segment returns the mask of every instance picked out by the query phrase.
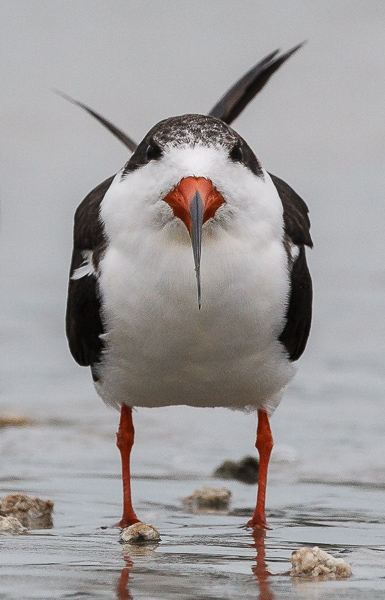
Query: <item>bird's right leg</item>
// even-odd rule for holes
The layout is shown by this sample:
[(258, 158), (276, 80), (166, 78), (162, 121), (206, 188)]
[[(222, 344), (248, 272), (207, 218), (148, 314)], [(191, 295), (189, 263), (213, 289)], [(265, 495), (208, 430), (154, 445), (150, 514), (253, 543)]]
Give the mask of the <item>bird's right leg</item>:
[(130, 472), (130, 456), (134, 441), (134, 429), (132, 417), (132, 408), (122, 404), (119, 427), (117, 434), (117, 446), (120, 450), (122, 463), (123, 497), (123, 514), (119, 526), (124, 528), (139, 522), (132, 506), (131, 495)]
[(248, 522), (246, 526), (255, 529), (266, 529), (267, 527), (265, 513), (265, 502), (267, 479), (267, 474), (270, 456), (273, 446), (273, 438), (270, 427), (268, 413), (263, 410), (258, 410), (258, 421), (256, 445), (260, 458), (258, 480), (258, 486), (257, 503), (252, 518)]

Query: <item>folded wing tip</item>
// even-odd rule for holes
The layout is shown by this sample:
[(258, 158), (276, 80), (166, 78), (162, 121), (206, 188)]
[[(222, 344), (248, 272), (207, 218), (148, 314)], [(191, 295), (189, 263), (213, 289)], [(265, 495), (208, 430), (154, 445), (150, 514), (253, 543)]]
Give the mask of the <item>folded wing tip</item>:
[(232, 123), (239, 115), (247, 105), (263, 88), (269, 79), (273, 74), (285, 61), (308, 42), (304, 40), (286, 52), (282, 54), (279, 48), (266, 56), (240, 78), (224, 95), (211, 110), (208, 114), (222, 120), (228, 124)]
[(56, 88), (52, 88), (52, 91), (66, 100), (77, 106), (83, 109), (96, 119), (98, 121), (128, 148), (131, 152), (135, 152), (137, 145), (130, 137), (114, 125), (108, 120), (85, 104), (73, 98), (64, 92)]

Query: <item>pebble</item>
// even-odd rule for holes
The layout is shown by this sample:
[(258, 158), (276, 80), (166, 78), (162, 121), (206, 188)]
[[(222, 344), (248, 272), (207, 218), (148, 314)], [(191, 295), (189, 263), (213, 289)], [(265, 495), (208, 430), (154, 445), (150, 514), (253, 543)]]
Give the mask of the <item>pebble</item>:
[(291, 556), (292, 569), (290, 575), (294, 577), (311, 577), (315, 578), (321, 576), (326, 576), (330, 578), (345, 578), (351, 575), (351, 566), (341, 558), (336, 558), (316, 546), (312, 548), (303, 547), (293, 552)]
[(4, 413), (0, 415), (0, 427), (18, 427), (32, 425), (33, 421), (29, 418), (23, 415), (16, 414), (10, 413)]
[(20, 522), (17, 518), (10, 516), (0, 516), (0, 534), (8, 534), (15, 535), (26, 531), (26, 529)]
[(152, 525), (148, 525), (144, 523), (140, 522), (132, 525), (123, 529), (120, 535), (120, 541), (124, 543), (136, 543), (157, 542), (161, 540), (159, 531)]
[(213, 476), (225, 479), (234, 479), (244, 483), (253, 484), (257, 483), (258, 479), (259, 466), (259, 462), (256, 457), (250, 456), (246, 456), (237, 462), (230, 460), (225, 461), (214, 471)]
[(226, 488), (203, 487), (194, 491), (192, 494), (182, 498), (182, 502), (185, 507), (194, 512), (207, 512), (228, 511), (232, 494), (231, 491)]
[(52, 515), (54, 504), (51, 500), (42, 500), (36, 497), (30, 497), (21, 493), (6, 495), (2, 500), (0, 506), (0, 510), (3, 515), (14, 517), (25, 527), (29, 529), (34, 529), (49, 528), (53, 526)]

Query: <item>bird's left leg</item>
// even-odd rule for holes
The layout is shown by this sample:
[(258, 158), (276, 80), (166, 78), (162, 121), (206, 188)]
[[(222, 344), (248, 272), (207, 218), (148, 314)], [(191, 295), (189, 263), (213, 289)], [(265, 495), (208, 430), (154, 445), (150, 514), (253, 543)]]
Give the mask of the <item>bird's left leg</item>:
[(258, 422), (256, 444), (260, 459), (259, 463), (258, 486), (257, 503), (252, 518), (247, 522), (247, 527), (267, 529), (265, 513), (265, 502), (268, 466), (271, 452), (273, 447), (273, 439), (271, 431), (267, 412), (263, 410), (258, 410)]
[(131, 495), (130, 472), (130, 456), (134, 441), (134, 429), (132, 417), (132, 408), (122, 404), (119, 428), (117, 434), (117, 446), (120, 450), (122, 463), (123, 495), (123, 514), (119, 526), (124, 528), (139, 522), (139, 521), (132, 507)]

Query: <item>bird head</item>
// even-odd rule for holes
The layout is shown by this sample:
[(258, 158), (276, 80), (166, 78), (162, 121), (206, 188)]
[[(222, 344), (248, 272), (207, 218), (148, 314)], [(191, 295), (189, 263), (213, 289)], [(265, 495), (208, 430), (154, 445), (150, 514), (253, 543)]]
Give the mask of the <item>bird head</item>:
[(110, 239), (124, 236), (128, 228), (137, 232), (160, 232), (172, 240), (192, 245), (198, 289), (198, 303), (200, 308), (201, 300), (200, 270), (202, 242), (206, 234), (215, 237), (243, 227), (245, 234), (249, 220), (263, 220), (271, 208), (267, 197), (266, 182), (269, 178), (246, 141), (229, 126), (215, 117), (194, 114), (174, 117), (161, 121), (150, 130), (115, 179), (102, 204), (102, 216)]

